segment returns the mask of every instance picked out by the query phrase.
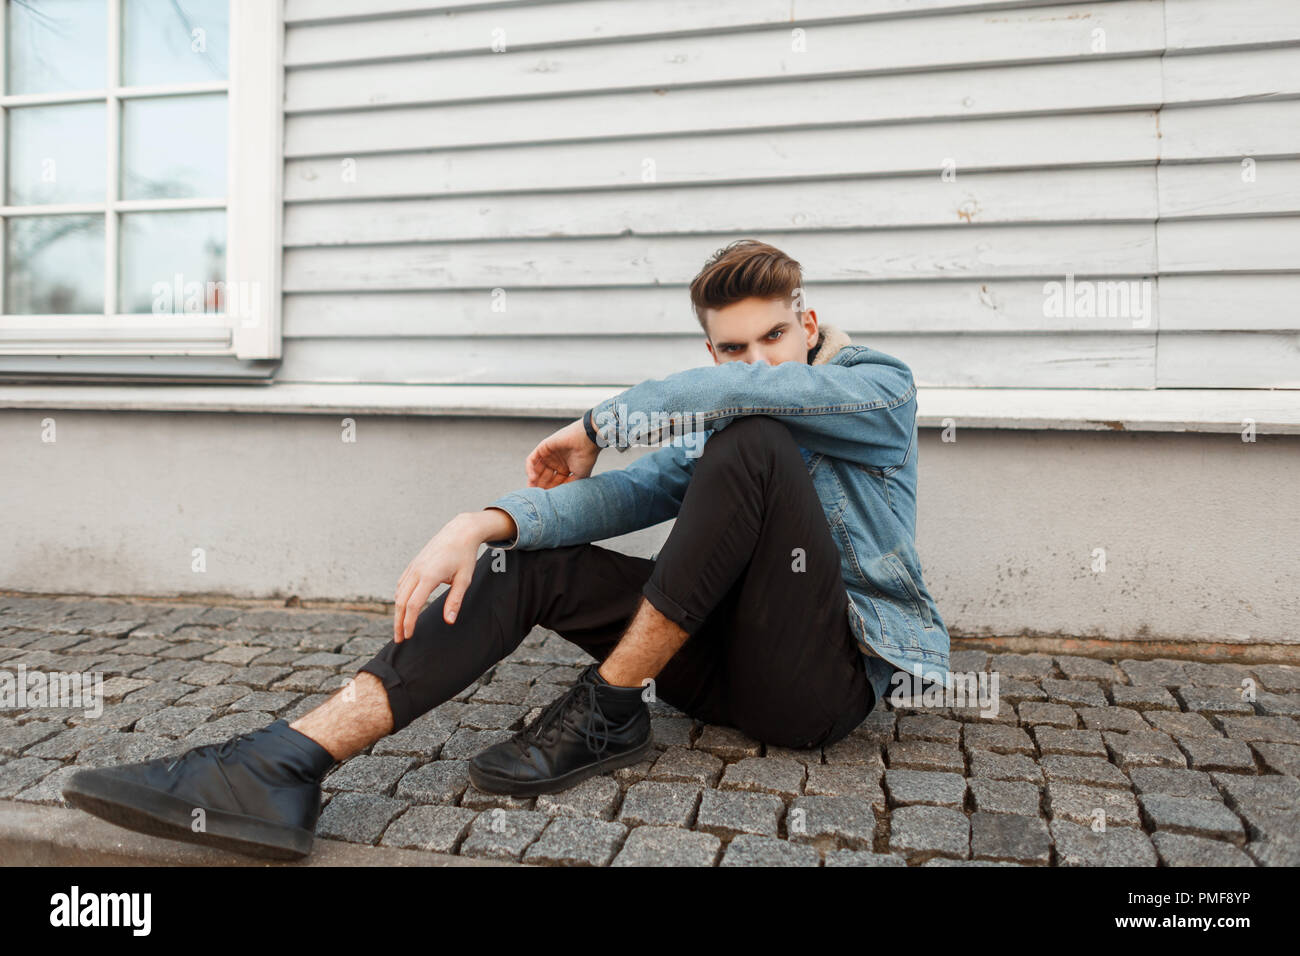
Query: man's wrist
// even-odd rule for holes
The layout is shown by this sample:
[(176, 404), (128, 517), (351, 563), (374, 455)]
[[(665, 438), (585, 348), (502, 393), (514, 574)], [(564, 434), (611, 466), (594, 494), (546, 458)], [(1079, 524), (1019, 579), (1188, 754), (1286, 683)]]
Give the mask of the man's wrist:
[(592, 415), (593, 409), (589, 409), (583, 414), (582, 421), (586, 433), (591, 442), (598, 447), (604, 447), (599, 440), (599, 436), (594, 427), (592, 420)]

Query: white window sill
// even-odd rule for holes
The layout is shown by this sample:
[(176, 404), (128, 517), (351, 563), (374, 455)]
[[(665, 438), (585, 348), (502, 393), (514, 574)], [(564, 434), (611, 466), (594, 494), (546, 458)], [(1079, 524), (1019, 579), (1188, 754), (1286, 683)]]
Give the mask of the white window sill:
[[(613, 387), (571, 386), (297, 384), (245, 385), (67, 385), (34, 383), (0, 385), (0, 408), (327, 414), (577, 418), (589, 407), (621, 390)], [(960, 428), (1238, 433), (1250, 419), (1258, 434), (1300, 434), (1300, 390), (1194, 390), (921, 388), (918, 423), (922, 428), (943, 427), (949, 418)]]

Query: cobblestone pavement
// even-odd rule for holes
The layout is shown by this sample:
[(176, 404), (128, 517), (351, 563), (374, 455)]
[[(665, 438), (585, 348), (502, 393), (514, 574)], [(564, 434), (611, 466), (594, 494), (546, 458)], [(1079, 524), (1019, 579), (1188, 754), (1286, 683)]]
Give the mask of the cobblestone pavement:
[[(1209, 664), (1167, 659), (1110, 661), (1073, 656), (955, 651), (953, 672), (991, 670), (1000, 676), (1000, 712), (990, 720), (974, 710), (878, 707), (847, 739), (819, 751), (768, 748), (732, 729), (701, 724), (660, 703), (652, 704), (656, 751), (641, 764), (586, 781), (564, 793), (521, 799), (483, 794), (467, 782), (467, 758), (518, 728), (575, 679), (588, 656), (553, 633), (538, 629), (476, 685), (330, 772), (317, 837), (550, 865), (1279, 865), (1300, 866), (1300, 668), (1284, 665)], [(391, 638), (391, 618), (375, 614), (0, 595), (0, 671), (102, 672), (105, 703), (101, 717), (55, 708), (0, 710), (0, 798), (61, 805), (60, 785), (76, 768), (136, 761), (222, 740), (283, 717), (292, 720), (319, 704)], [(1243, 681), (1254, 682), (1255, 700), (1243, 700)]]

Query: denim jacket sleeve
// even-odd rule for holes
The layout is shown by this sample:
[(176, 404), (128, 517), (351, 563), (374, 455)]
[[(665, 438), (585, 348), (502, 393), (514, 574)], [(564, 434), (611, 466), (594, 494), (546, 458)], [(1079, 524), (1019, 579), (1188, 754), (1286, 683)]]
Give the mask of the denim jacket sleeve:
[(899, 360), (863, 346), (847, 346), (830, 362), (814, 365), (793, 361), (778, 364), (734, 362), (688, 369), (663, 378), (640, 383), (594, 406), (591, 417), (604, 445), (622, 448), (636, 444), (653, 444), (667, 435), (722, 429), (740, 415), (766, 415), (785, 422), (801, 447), (875, 468), (896, 468), (907, 460), (914, 431), (916, 389), (910, 369)]
[(505, 494), (484, 508), (497, 507), (510, 514), (519, 530), (514, 540), (487, 541), (489, 548), (532, 550), (598, 541), (658, 524), (677, 515), (693, 472), (695, 459), (681, 441), (675, 442), (643, 456), (622, 469), (614, 469), (547, 489), (528, 487)]

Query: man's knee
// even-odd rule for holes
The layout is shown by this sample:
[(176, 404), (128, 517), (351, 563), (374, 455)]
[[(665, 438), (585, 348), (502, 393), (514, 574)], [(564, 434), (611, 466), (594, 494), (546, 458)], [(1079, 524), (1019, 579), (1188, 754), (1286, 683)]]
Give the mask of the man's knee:
[(777, 419), (763, 415), (751, 415), (738, 418), (721, 430), (714, 433), (705, 444), (701, 460), (708, 460), (711, 449), (714, 458), (737, 456), (746, 462), (748, 467), (753, 468), (763, 463), (792, 463), (797, 460), (802, 463), (797, 444), (786, 425)]

